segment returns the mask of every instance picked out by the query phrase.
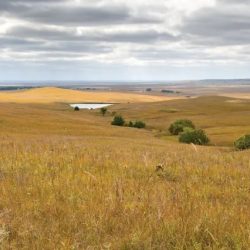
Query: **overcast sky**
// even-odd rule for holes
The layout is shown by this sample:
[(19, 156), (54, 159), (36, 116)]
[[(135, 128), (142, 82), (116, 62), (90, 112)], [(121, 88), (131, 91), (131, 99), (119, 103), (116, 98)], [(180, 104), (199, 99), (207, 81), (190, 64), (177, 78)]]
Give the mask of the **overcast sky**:
[(250, 78), (250, 0), (87, 0), (0, 0), (0, 80), (28, 80), (32, 81), (41, 80), (110, 80), (135, 81), (199, 79), (212, 78)]

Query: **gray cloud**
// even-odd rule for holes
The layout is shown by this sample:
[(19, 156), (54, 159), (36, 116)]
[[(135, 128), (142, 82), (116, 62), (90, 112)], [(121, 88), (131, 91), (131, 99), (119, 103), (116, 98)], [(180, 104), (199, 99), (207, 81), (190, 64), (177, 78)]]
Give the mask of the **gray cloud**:
[[(150, 0), (139, 1), (125, 0), (81, 0), (77, 1), (67, 0), (0, 0), (0, 62), (23, 61), (30, 65), (35, 62), (52, 64), (64, 60), (64, 67), (68, 66), (66, 61), (70, 62), (77, 61), (77, 67), (81, 68), (81, 59), (84, 66), (87, 60), (90, 67), (103, 67), (104, 64), (122, 68), (122, 65), (139, 65), (141, 68), (155, 66), (159, 63), (160, 67), (170, 67), (171, 62), (177, 65), (193, 65), (200, 67), (213, 63), (218, 66), (238, 62), (250, 66), (249, 56), (245, 53), (250, 51), (250, 15), (248, 9), (250, 5), (250, 0), (217, 0), (215, 6), (208, 1), (200, 0), (193, 1), (183, 0), (182, 6), (175, 0), (160, 0), (156, 1)], [(54, 64), (55, 70), (58, 65)]]
[(38, 28), (30, 26), (14, 26), (7, 31), (5, 35), (7, 36), (14, 37), (20, 37), (31, 38), (41, 40), (46, 40), (50, 41), (54, 40), (56, 41), (61, 40), (65, 41), (72, 40), (81, 40), (77, 37), (76, 33), (76, 29), (70, 30), (61, 30), (50, 28)]
[(6, 34), (11, 37), (23, 37), (41, 40), (58, 41), (85, 41), (94, 42), (92, 41), (101, 42), (105, 42), (138, 43), (150, 43), (162, 40), (165, 41), (174, 41), (178, 39), (178, 37), (172, 35), (166, 32), (160, 32), (153, 29), (144, 30), (136, 31), (123, 31), (117, 32), (119, 31), (107, 32), (100, 31), (92, 32), (83, 32), (83, 34), (77, 34), (75, 29), (66, 30), (50, 29), (47, 28), (39, 29), (31, 27), (20, 26), (16, 26), (9, 30)]
[[(48, 24), (74, 26), (74, 25), (83, 26), (104, 25), (113, 24), (111, 25), (120, 24), (133, 24), (154, 23), (158, 23), (162, 21), (156, 17), (144, 16), (134, 16), (131, 12), (129, 8), (124, 4), (107, 5), (109, 4), (92, 6), (88, 4), (89, 5), (70, 5), (60, 4), (60, 2), (52, 1), (15, 1), (5, 2), (0, 2), (0, 8), (5, 16), (13, 17), (17, 17), (21, 19), (28, 20), (35, 22)], [(65, 3), (65, 1), (60, 1)]]
[[(59, 43), (48, 42), (34, 41), (26, 39), (23, 39), (11, 37), (0, 37), (0, 49), (8, 49), (9, 51), (16, 52), (29, 52), (33, 53), (40, 52), (50, 52), (51, 57), (56, 55), (57, 52), (66, 52), (70, 53), (73, 52), (80, 55), (84, 53), (90, 53), (94, 54), (99, 53), (108, 53), (112, 51), (112, 47), (102, 45), (98, 44), (92, 44), (88, 42), (74, 41), (63, 41)], [(54, 54), (55, 51), (55, 55)]]
[(16, 47), (22, 48), (21, 47), (25, 46), (29, 48), (32, 48), (32, 46), (41, 46), (43, 43), (36, 41), (30, 41), (26, 39), (17, 38), (9, 37), (0, 37), (0, 48), (4, 48), (8, 49)]
[(202, 44), (206, 46), (213, 45), (211, 46), (234, 45), (245, 45), (250, 44), (250, 12), (246, 9), (246, 5), (250, 4), (249, 0), (238, 1), (234, 0), (218, 0), (216, 7), (209, 8), (205, 8), (199, 11), (194, 15), (185, 19), (184, 24), (180, 28), (182, 33), (186, 34), (186, 39), (198, 43)]
[(43, 8), (36, 10), (30, 9), (20, 14), (21, 17), (30, 20), (46, 23), (50, 23), (62, 25), (79, 25), (86, 26), (84, 25), (107, 24), (111, 24), (120, 23), (128, 21), (130, 17), (127, 9), (119, 7), (115, 7), (111, 9), (110, 8), (90, 7), (76, 7), (78, 8), (70, 7), (65, 8), (59, 7), (53, 7), (49, 8)]

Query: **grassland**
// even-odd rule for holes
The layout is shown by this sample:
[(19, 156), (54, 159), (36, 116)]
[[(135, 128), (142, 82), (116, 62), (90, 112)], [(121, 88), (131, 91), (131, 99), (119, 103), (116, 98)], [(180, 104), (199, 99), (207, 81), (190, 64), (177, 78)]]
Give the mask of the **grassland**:
[(236, 93), (238, 92), (228, 93), (221, 93), (220, 96), (224, 96), (238, 99), (250, 99), (250, 93), (249, 95), (248, 91), (247, 91), (243, 93), (242, 92)]
[(173, 138), (168, 136), (166, 129), (174, 120), (181, 118), (186, 118), (190, 119), (199, 127), (205, 129), (210, 138), (213, 145), (222, 146), (232, 146), (234, 141), (241, 136), (250, 132), (250, 100), (236, 99), (227, 97), (211, 96), (204, 96), (192, 99), (174, 100), (168, 102), (148, 103), (133, 105), (119, 105), (110, 109), (122, 114), (129, 120), (141, 119), (147, 122), (148, 127), (155, 131), (156, 135), (167, 140), (173, 140)]
[(37, 88), (28, 90), (14, 91), (4, 91), (0, 92), (0, 102), (4, 102), (11, 103), (11, 102), (18, 103), (41, 103), (45, 104), (52, 103), (76, 103), (84, 101), (85, 102), (100, 102), (121, 103), (125, 103), (132, 102), (130, 103), (141, 102), (153, 102), (176, 99), (178, 99), (181, 97), (174, 97), (159, 96), (149, 95), (134, 93), (110, 92), (100, 91), (102, 92), (94, 91), (83, 91), (67, 89), (52, 87), (46, 87), (42, 88)]
[[(2, 249), (249, 249), (250, 243), (249, 206), (250, 170), (249, 151), (238, 152), (227, 146), (237, 137), (248, 130), (250, 106), (248, 100), (240, 101), (222, 97), (205, 97), (195, 99), (175, 100), (167, 102), (123, 104), (115, 105), (110, 110), (121, 114), (127, 119), (136, 119), (145, 120), (149, 128), (144, 130), (122, 127), (114, 127), (109, 124), (112, 119), (111, 113), (103, 117), (96, 111), (84, 111), (74, 112), (66, 103), (42, 104), (0, 103), (0, 242)], [(193, 119), (196, 124), (204, 129), (221, 146), (197, 147), (176, 143), (174, 138), (167, 135), (166, 129), (173, 119), (187, 117)], [(158, 163), (165, 165), (163, 171), (155, 171)]]

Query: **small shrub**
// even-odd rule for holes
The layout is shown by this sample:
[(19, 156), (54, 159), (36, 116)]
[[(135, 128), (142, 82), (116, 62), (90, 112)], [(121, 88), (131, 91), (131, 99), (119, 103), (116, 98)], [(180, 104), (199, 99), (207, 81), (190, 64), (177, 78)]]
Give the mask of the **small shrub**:
[(117, 126), (124, 126), (125, 122), (125, 121), (122, 116), (115, 116), (111, 124)]
[(80, 109), (77, 105), (74, 109), (74, 111), (80, 111)]
[(130, 121), (127, 125), (128, 127), (139, 128), (139, 129), (147, 127), (146, 126), (146, 124), (144, 122), (140, 121), (136, 121), (134, 122)]
[(191, 120), (183, 119), (182, 120), (178, 120), (171, 124), (169, 128), (169, 132), (173, 135), (178, 135), (184, 131), (184, 128), (190, 128), (195, 129), (195, 126)]
[(131, 121), (130, 120), (127, 126), (130, 127), (134, 127), (134, 123)]
[(104, 116), (107, 112), (107, 108), (106, 107), (102, 107), (100, 110), (101, 114)]
[(182, 133), (179, 138), (179, 142), (190, 144), (191, 143), (198, 145), (205, 145), (209, 143), (209, 139), (204, 131), (200, 129), (196, 130), (193, 130), (189, 128), (190, 129), (186, 129), (185, 132)]
[(242, 137), (235, 141), (234, 144), (235, 148), (239, 150), (243, 150), (250, 149), (250, 135), (246, 135)]
[(164, 90), (166, 89), (160, 91), (163, 93), (167, 93), (171, 94), (176, 93), (174, 91), (170, 90)]
[(133, 127), (141, 129), (139, 128), (145, 128), (146, 126), (146, 124), (144, 122), (140, 121), (136, 121), (133, 125)]

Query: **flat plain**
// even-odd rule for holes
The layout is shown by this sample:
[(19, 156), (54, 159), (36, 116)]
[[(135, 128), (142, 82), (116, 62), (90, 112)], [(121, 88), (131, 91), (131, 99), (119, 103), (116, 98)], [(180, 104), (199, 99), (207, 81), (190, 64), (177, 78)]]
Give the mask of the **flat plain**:
[[(15, 91), (13, 99), (8, 97), (11, 93), (1, 93), (0, 116), (0, 240), (2, 249), (249, 249), (250, 243), (249, 207), (250, 203), (250, 170), (249, 151), (242, 152), (234, 150), (233, 141), (250, 130), (250, 101), (226, 97), (212, 96), (175, 100), (153, 99), (158, 97), (147, 97), (140, 95), (140, 101), (119, 96), (114, 99), (108, 95), (108, 100), (114, 102), (125, 102), (108, 107), (108, 113), (103, 117), (98, 110), (88, 110), (74, 111), (68, 106), (69, 98), (65, 104), (55, 88), (49, 98), (40, 97), (41, 102), (36, 101), (39, 94), (44, 95), (43, 89), (36, 89), (25, 104), (23, 94)], [(204, 147), (180, 144), (175, 137), (169, 135), (167, 129), (171, 122), (180, 118), (189, 118), (199, 127), (205, 129), (211, 140), (211, 145)], [(114, 112), (121, 115), (127, 120), (144, 120), (148, 128), (140, 130), (134, 128), (110, 126)], [(85, 98), (86, 94), (77, 101), (107, 101), (107, 95)], [(163, 171), (155, 171), (158, 164), (163, 164)], [(154, 100), (149, 102), (143, 102), (144, 98)], [(71, 90), (62, 90), (70, 94)]]

